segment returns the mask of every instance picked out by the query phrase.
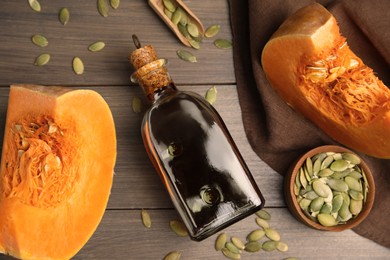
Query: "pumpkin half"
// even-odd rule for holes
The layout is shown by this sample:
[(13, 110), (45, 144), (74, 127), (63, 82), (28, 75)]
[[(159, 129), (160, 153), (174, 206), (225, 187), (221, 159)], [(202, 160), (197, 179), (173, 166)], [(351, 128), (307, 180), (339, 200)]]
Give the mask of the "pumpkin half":
[(93, 234), (101, 220), (107, 204), (113, 180), (113, 173), (116, 156), (116, 137), (113, 119), (109, 108), (104, 100), (97, 92), (90, 90), (71, 90), (59, 87), (50, 87), (27, 85), (15, 85), (10, 87), (10, 92), (1, 163), (0, 184), (0, 252), (24, 259), (69, 259), (77, 253)]
[(372, 69), (365, 65), (361, 59), (351, 51), (345, 39), (340, 33), (336, 20), (321, 4), (314, 3), (301, 9), (287, 19), (272, 36), (263, 49), (261, 62), (266, 75), (269, 81), (278, 94), (294, 109), (302, 114), (313, 122), (333, 139), (351, 148), (379, 158), (390, 158), (390, 91), (381, 80), (376, 77)]

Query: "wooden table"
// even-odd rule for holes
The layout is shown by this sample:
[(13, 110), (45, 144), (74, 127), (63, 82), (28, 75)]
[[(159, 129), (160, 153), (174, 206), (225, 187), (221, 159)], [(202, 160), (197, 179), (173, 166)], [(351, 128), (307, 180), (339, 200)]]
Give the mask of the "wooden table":
[[(168, 68), (177, 86), (183, 90), (192, 90), (203, 95), (214, 84), (219, 92), (215, 107), (222, 115), (266, 200), (266, 208), (272, 215), (271, 226), (280, 231), (282, 238), (290, 247), (286, 253), (276, 252), (243, 253), (242, 259), (281, 259), (291, 256), (307, 259), (390, 259), (390, 250), (360, 236), (349, 230), (340, 233), (322, 232), (308, 228), (294, 219), (286, 207), (282, 193), (282, 177), (267, 166), (251, 149), (244, 132), (236, 90), (232, 51), (216, 49), (211, 40), (204, 40), (200, 50), (191, 50), (197, 57), (198, 63), (187, 63), (176, 57), (176, 50), (185, 49), (144, 0), (121, 1), (119, 9), (111, 10), (107, 18), (100, 17), (94, 0), (63, 1), (55, 0), (40, 0), (43, 10), (39, 13), (31, 10), (26, 0), (2, 0), (0, 11), (0, 125), (4, 125), (10, 84), (17, 83), (30, 83), (46, 85), (61, 85), (79, 88), (91, 88), (102, 94), (112, 109), (117, 131), (118, 155), (112, 192), (104, 218), (91, 239), (75, 257), (75, 259), (161, 259), (171, 250), (182, 251), (182, 259), (225, 259), (221, 253), (214, 250), (215, 235), (201, 242), (193, 242), (189, 238), (176, 236), (169, 228), (169, 221), (178, 217), (160, 180), (149, 161), (141, 140), (140, 127), (142, 115), (133, 112), (131, 106), (132, 99), (143, 95), (140, 88), (131, 84), (129, 79), (132, 69), (128, 63), (127, 56), (134, 48), (131, 39), (131, 34), (137, 34), (143, 44), (154, 44), (159, 56), (169, 59)], [(200, 17), (206, 27), (213, 24), (221, 24), (220, 38), (232, 39), (229, 17), (228, 2), (223, 0), (199, 1), (186, 0), (187, 5)], [(253, 215), (224, 230), (230, 235), (234, 235), (244, 239), (247, 234), (256, 227)], [(85, 73), (77, 77), (72, 70), (71, 62), (74, 55), (82, 58), (85, 64)], [(69, 8), (71, 15), (69, 23), (64, 27), (58, 20), (58, 10), (64, 6)], [(50, 44), (44, 48), (33, 45), (30, 37), (35, 34), (46, 35)], [(33, 65), (35, 58), (43, 52), (51, 53), (51, 60), (46, 66), (38, 67)], [(86, 49), (89, 44), (97, 40), (105, 41), (106, 47), (101, 53), (91, 53)], [(142, 208), (147, 209), (152, 219), (152, 228), (148, 229), (142, 225), (140, 214)], [(6, 255), (0, 259), (10, 259)]]

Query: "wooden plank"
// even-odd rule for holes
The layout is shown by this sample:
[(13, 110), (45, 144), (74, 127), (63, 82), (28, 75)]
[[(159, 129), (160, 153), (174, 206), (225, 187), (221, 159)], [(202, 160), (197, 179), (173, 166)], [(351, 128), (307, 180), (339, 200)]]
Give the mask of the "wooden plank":
[[(232, 54), (232, 50), (219, 50), (213, 44), (213, 39), (205, 39), (200, 50), (190, 49), (181, 44), (177, 38), (147, 4), (144, 0), (121, 1), (120, 7), (116, 10), (111, 10), (107, 19), (100, 16), (96, 7), (96, 1), (85, 0), (65, 2), (71, 14), (70, 22), (64, 27), (58, 20), (58, 10), (65, 5), (61, 0), (41, 1), (42, 12), (38, 13), (31, 10), (27, 1), (3, 0), (0, 12), (0, 29), (1, 35), (0, 58), (0, 85), (8, 85), (12, 83), (25, 83), (71, 85), (130, 85), (129, 76), (133, 70), (127, 60), (129, 52), (135, 49), (131, 39), (131, 34), (137, 34), (143, 44), (153, 44), (161, 58), (168, 58), (171, 74), (177, 83), (206, 84), (229, 84), (235, 82)], [(218, 0), (216, 1), (185, 1), (204, 23), (206, 27), (213, 24), (221, 24), (221, 31), (218, 37), (231, 39), (231, 34), (227, 1)], [(189, 49), (198, 57), (198, 63), (188, 63), (179, 59), (176, 54), (177, 49)], [(71, 67), (71, 62), (74, 56), (79, 56), (85, 62), (85, 73), (79, 77), (74, 74)], [(50, 53), (52, 57), (49, 63), (43, 67), (33, 66), (35, 57), (44, 52)], [(35, 34), (41, 34), (47, 37), (50, 44), (45, 48), (35, 46), (31, 41), (31, 36)], [(88, 45), (98, 40), (104, 41), (107, 46), (102, 52), (92, 53), (87, 50)]]
[[(169, 221), (178, 217), (174, 210), (148, 210), (152, 219), (152, 228), (147, 229), (142, 225), (140, 217), (140, 210), (108, 210), (105, 215), (99, 227), (90, 240), (74, 259), (162, 259), (169, 251), (178, 250), (182, 252), (182, 259), (227, 259), (221, 253), (214, 250), (215, 235), (201, 242), (195, 242), (186, 237), (179, 237), (170, 230)], [(388, 259), (390, 250), (364, 238), (349, 230), (341, 232), (327, 232), (314, 230), (300, 223), (291, 216), (287, 209), (266, 209), (273, 215), (269, 222), (272, 228), (278, 230), (281, 236), (281, 240), (287, 243), (289, 247), (288, 252), (268, 252), (262, 251), (255, 253), (244, 252), (241, 259), (283, 259), (287, 257), (297, 257), (301, 259)], [(229, 236), (238, 236), (242, 241), (246, 239), (247, 234), (258, 227), (255, 223), (255, 216), (250, 216), (224, 230)], [(11, 257), (0, 256), (0, 260), (7, 260)], [(262, 242), (267, 241), (263, 237)]]
[[(108, 207), (109, 209), (148, 208), (172, 208), (171, 202), (157, 174), (151, 164), (144, 149), (140, 132), (140, 127), (143, 113), (137, 114), (132, 111), (131, 102), (133, 97), (143, 97), (143, 93), (139, 87), (125, 87), (112, 86), (108, 87), (89, 87), (100, 93), (107, 101), (112, 111), (116, 126), (117, 136), (117, 160), (113, 187)], [(266, 205), (274, 207), (285, 206), (282, 191), (282, 177), (271, 169), (252, 151), (244, 133), (235, 85), (217, 85), (218, 94), (215, 106), (223, 118), (254, 177), (266, 200)], [(4, 127), (9, 93), (9, 88), (0, 88), (0, 125)], [(205, 85), (195, 86), (181, 85), (177, 88), (186, 91), (194, 91), (203, 96), (210, 86)], [(0, 127), (0, 136), (2, 137), (4, 132), (3, 127)], [(144, 111), (148, 105), (144, 98)]]

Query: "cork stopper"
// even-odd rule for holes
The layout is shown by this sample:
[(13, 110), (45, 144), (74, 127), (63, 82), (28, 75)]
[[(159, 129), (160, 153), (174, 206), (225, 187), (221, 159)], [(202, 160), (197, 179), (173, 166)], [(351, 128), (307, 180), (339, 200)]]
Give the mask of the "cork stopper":
[(152, 95), (159, 89), (165, 86), (167, 86), (172, 82), (166, 67), (165, 68), (166, 60), (164, 59), (158, 59), (157, 54), (152, 45), (147, 45), (142, 47), (137, 37), (133, 34), (133, 39), (135, 46), (138, 48), (130, 54), (129, 59), (130, 62), (136, 70), (131, 76), (131, 81), (136, 82), (143, 88), (145, 93), (148, 97)]

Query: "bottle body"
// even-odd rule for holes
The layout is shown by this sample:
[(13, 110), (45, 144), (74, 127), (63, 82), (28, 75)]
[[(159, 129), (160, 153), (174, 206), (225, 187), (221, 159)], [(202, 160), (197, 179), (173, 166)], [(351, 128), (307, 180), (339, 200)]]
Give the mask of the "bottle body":
[(176, 90), (174, 84), (170, 82), (170, 85), (162, 88), (157, 99), (145, 114), (142, 125), (142, 135), (145, 147), (152, 162), (166, 187), (174, 205), (187, 228), (192, 239), (199, 241), (211, 235), (229, 225), (259, 210), (264, 204), (264, 200), (250, 172), (238, 150), (223, 121), (215, 109), (199, 95), (191, 92), (184, 92)]

